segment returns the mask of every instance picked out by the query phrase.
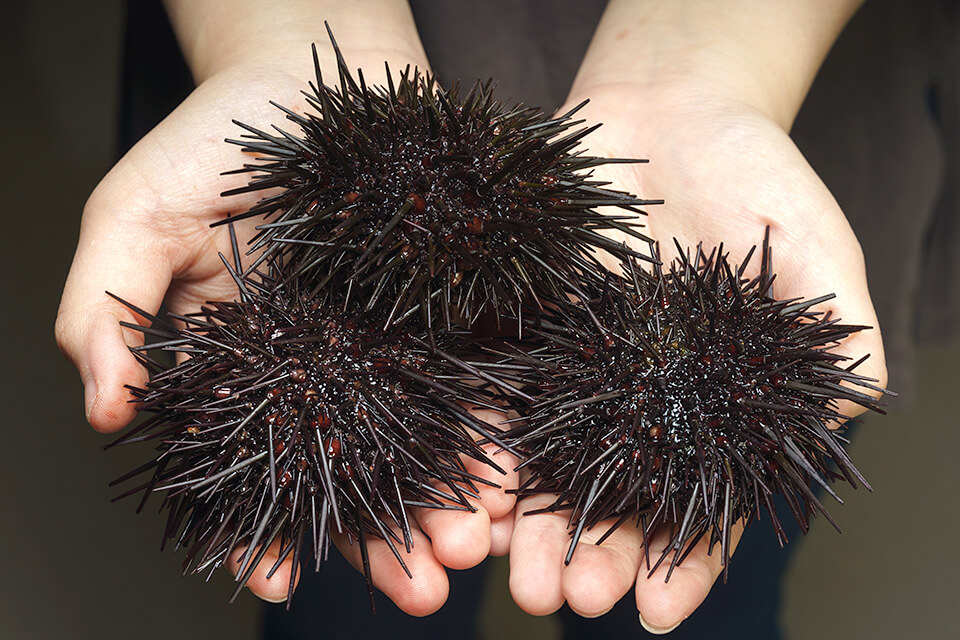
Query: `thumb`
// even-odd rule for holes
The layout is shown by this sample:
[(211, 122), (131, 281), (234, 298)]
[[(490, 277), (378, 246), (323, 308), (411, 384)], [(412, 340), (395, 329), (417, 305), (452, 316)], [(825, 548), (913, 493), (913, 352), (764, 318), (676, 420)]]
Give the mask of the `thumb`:
[[(774, 282), (774, 292), (779, 299), (799, 296), (810, 300), (831, 291), (836, 297), (813, 308), (842, 324), (866, 327), (853, 333), (829, 351), (848, 359), (837, 363), (841, 367), (846, 368), (866, 358), (852, 370), (875, 388), (844, 385), (877, 400), (888, 383), (883, 341), (876, 312), (870, 296), (863, 251), (839, 209), (831, 225), (819, 231), (810, 230), (792, 245), (786, 242), (786, 268), (778, 273), (778, 282)], [(852, 419), (867, 410), (864, 406), (845, 399), (837, 404), (838, 413)], [(804, 256), (802, 262), (796, 256)]]
[[(718, 546), (711, 549), (709, 536), (704, 536), (683, 560), (674, 567), (669, 582), (666, 578), (671, 569), (673, 557), (678, 551), (671, 551), (653, 573), (649, 574), (650, 566), (645, 563), (641, 566), (636, 584), (635, 594), (641, 625), (648, 631), (656, 635), (661, 635), (673, 630), (695, 610), (706, 598), (716, 580), (723, 571), (723, 554)], [(650, 540), (649, 554), (651, 564), (657, 560), (669, 545), (673, 534), (668, 527), (661, 527)], [(731, 555), (736, 548), (744, 530), (743, 522), (737, 522), (731, 528)]]
[(141, 324), (146, 320), (108, 295), (107, 291), (152, 314), (157, 313), (171, 278), (171, 269), (148, 225), (142, 223), (148, 215), (131, 215), (129, 203), (116, 203), (95, 193), (85, 207), (78, 246), (66, 283), (56, 320), (55, 335), (59, 347), (77, 368), (83, 381), (87, 421), (99, 432), (113, 432), (128, 424), (137, 412), (130, 402), (131, 395), (124, 385), (144, 386), (148, 374), (127, 348), (144, 342), (139, 332), (121, 327), (120, 321)]

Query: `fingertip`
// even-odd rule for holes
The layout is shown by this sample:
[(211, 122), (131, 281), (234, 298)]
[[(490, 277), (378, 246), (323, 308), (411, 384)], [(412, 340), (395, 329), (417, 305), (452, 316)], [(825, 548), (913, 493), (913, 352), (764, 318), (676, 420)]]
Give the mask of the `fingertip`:
[(414, 573), (414, 577), (410, 579), (408, 588), (396, 590), (388, 595), (400, 609), (409, 615), (417, 617), (425, 617), (437, 612), (445, 603), (449, 595), (449, 580), (441, 567), (439, 573), (432, 575), (424, 573)]
[(639, 594), (637, 603), (640, 622), (645, 629), (655, 634), (665, 634), (679, 626), (692, 612), (699, 602), (691, 606), (685, 597), (680, 597), (676, 591), (668, 588), (646, 593), (646, 597), (641, 601)]
[[(256, 569), (246, 585), (254, 595), (261, 599), (274, 604), (286, 602), (290, 594), (290, 578), (293, 565), (291, 560), (285, 560), (270, 577), (266, 577), (276, 560), (271, 558), (269, 562), (264, 562)], [(298, 587), (300, 576), (300, 571), (298, 566), (294, 582), (294, 590)]]
[(563, 605), (564, 599), (561, 582), (564, 555), (569, 541), (565, 517), (554, 514), (521, 515), (526, 511), (544, 507), (552, 501), (552, 496), (538, 496), (518, 502), (509, 556), (510, 564), (509, 586), (512, 597), (518, 606), (528, 614), (540, 616), (552, 614)]
[(572, 610), (583, 617), (592, 618), (602, 615), (608, 611), (630, 590), (636, 578), (640, 553), (633, 551), (627, 554), (610, 546), (599, 546), (583, 541), (577, 548), (570, 563), (562, 570), (562, 585), (564, 598)]
[[(648, 575), (649, 568), (643, 561), (638, 570), (635, 590), (636, 604), (641, 624), (650, 632), (660, 634), (665, 633), (674, 628), (690, 615), (707, 595), (716, 577), (710, 564), (719, 554), (706, 556), (706, 541), (702, 541), (692, 553), (680, 564), (675, 567), (668, 582), (666, 578), (671, 562), (669, 554), (652, 575)], [(656, 559), (669, 542), (669, 537), (663, 530), (656, 532), (650, 543), (651, 562)]]
[[(673, 550), (664, 560), (653, 575), (647, 576), (648, 569), (645, 563), (640, 567), (635, 590), (637, 608), (645, 628), (652, 629), (654, 633), (665, 633), (673, 629), (693, 613), (708, 596), (723, 568), (722, 552), (716, 547), (711, 553), (708, 539), (701, 539), (694, 549), (687, 554), (682, 563), (676, 565), (668, 582), (665, 578), (670, 570)], [(670, 535), (666, 529), (656, 533), (650, 544), (651, 559), (658, 557), (669, 543)], [(730, 554), (737, 548), (744, 529), (742, 522), (736, 522), (731, 529)]]
[(418, 540), (415, 533), (414, 552), (405, 558), (412, 576), (407, 575), (393, 557), (387, 557), (384, 543), (377, 543), (378, 550), (371, 549), (371, 563), (377, 558), (372, 573), (374, 584), (402, 610), (409, 615), (420, 617), (431, 615), (441, 608), (449, 596), (449, 582), (446, 572), (431, 549), (430, 541), (422, 538)]
[(559, 578), (555, 583), (555, 588), (544, 579), (542, 584), (537, 584), (537, 579), (526, 575), (515, 572), (511, 560), (511, 570), (508, 582), (511, 595), (515, 603), (526, 613), (536, 616), (544, 616), (554, 614), (564, 603), (562, 592), (559, 583)]
[(132, 421), (136, 414), (134, 399), (126, 385), (143, 387), (147, 380), (147, 373), (130, 352), (118, 319), (111, 314), (102, 314), (94, 324), (90, 339), (85, 350), (86, 375), (85, 396), (87, 420), (96, 431), (110, 433), (121, 429)]
[[(270, 573), (279, 558), (273, 546), (264, 556), (253, 570), (245, 585), (251, 593), (262, 600), (275, 604), (285, 602), (288, 598), (291, 572), (293, 568), (292, 558), (287, 557), (271, 575)], [(230, 556), (227, 564), (230, 571), (236, 576), (239, 570), (246, 547), (235, 550)], [(298, 566), (294, 584), (294, 591), (298, 585), (300, 577), (300, 569)]]
[(720, 571), (718, 555), (705, 556), (705, 545), (700, 544), (680, 565), (676, 566), (669, 580), (665, 580), (672, 559), (669, 555), (653, 575), (648, 576), (645, 564), (640, 567), (635, 591), (637, 608), (642, 620), (652, 628), (662, 630), (668, 630), (673, 628), (684, 620), (700, 605), (707, 596)]
[(439, 562), (450, 569), (461, 570), (476, 566), (489, 555), (491, 544), (491, 523), (490, 518), (483, 506), (477, 506), (475, 512), (437, 509), (423, 509), (418, 514), (418, 519), (425, 533), (430, 537), (434, 554)]
[(98, 395), (87, 415), (87, 421), (94, 430), (100, 433), (107, 434), (114, 433), (122, 429), (132, 421), (135, 415), (135, 410), (104, 400)]
[[(402, 546), (399, 551), (410, 573), (406, 572), (393, 554), (388, 543), (381, 539), (367, 539), (367, 546), (373, 584), (407, 614), (420, 617), (434, 613), (445, 603), (449, 593), (449, 581), (445, 570), (435, 556), (431, 542), (419, 529), (411, 529), (412, 545), (410, 553), (404, 554)], [(346, 559), (356, 568), (362, 571), (362, 559), (359, 543), (355, 540), (351, 541), (344, 534), (334, 534), (334, 541)]]
[(587, 544), (579, 546), (570, 565), (564, 568), (562, 575), (563, 597), (572, 611), (585, 618), (595, 618), (609, 611), (622, 595), (617, 585), (612, 585), (609, 568), (605, 566), (603, 555), (598, 548)]

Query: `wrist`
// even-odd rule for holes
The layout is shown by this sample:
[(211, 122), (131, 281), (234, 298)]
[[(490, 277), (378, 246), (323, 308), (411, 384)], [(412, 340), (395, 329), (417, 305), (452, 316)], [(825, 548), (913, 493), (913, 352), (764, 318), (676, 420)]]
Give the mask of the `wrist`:
[(826, 53), (861, 0), (785, 0), (775, 3), (746, 0), (718, 3), (713, 0), (611, 0), (573, 86), (571, 99), (616, 89), (645, 97), (672, 97), (683, 100), (693, 95), (743, 105), (761, 112), (788, 130)]
[(197, 84), (228, 69), (243, 66), (275, 69), (306, 80), (315, 78), (310, 44), (316, 44), (321, 69), (331, 82), (337, 79), (336, 58), (327, 34), (328, 22), (350, 70), (364, 69), (367, 82), (373, 84), (385, 80), (384, 61), (388, 62), (394, 71), (410, 64), (426, 69), (427, 62), (406, 0), (356, 0), (346, 3), (318, 0), (265, 3), (260, 0), (235, 0), (229, 4), (200, 0), (167, 0), (167, 6), (182, 50)]
[[(239, 68), (267, 68), (288, 74), (306, 83), (317, 79), (311, 47), (315, 44), (318, 62), (326, 84), (336, 84), (339, 80), (336, 53), (323, 25), (316, 31), (294, 35), (288, 34), (280, 42), (251, 43), (235, 49), (221, 50), (191, 68), (197, 84), (228, 69)], [(408, 65), (418, 67), (422, 70), (429, 70), (429, 65), (421, 49), (404, 42), (369, 44), (343, 38), (338, 30), (334, 32), (338, 47), (349, 70), (355, 75), (356, 69), (362, 69), (367, 85), (386, 84), (385, 62), (394, 76)]]
[[(197, 85), (216, 75), (235, 72), (242, 74), (266, 73), (283, 74), (296, 80), (306, 91), (308, 83), (316, 83), (316, 73), (311, 46), (316, 45), (317, 57), (324, 82), (329, 85), (337, 85), (339, 81), (337, 58), (325, 31), (313, 37), (286, 41), (257, 51), (255, 55), (240, 54), (219, 59), (217, 64), (204, 67), (204, 73), (193, 73)], [(367, 85), (386, 85), (386, 62), (395, 81), (399, 72), (409, 65), (428, 71), (429, 67), (425, 57), (407, 49), (369, 48), (355, 48), (346, 46), (340, 41), (339, 34), (335, 33), (340, 51), (349, 70), (357, 80), (357, 69), (361, 70)]]

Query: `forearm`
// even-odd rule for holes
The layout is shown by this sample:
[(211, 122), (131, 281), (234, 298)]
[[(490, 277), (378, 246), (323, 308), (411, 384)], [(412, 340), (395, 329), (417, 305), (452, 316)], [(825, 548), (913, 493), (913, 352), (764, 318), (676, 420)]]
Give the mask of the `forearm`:
[[(367, 68), (367, 79), (378, 82), (384, 77), (383, 62), (388, 61), (395, 67), (411, 63), (426, 69), (427, 63), (407, 0), (287, 0), (283, 2), (266, 2), (262, 0), (164, 0), (180, 45), (197, 83), (230, 66), (268, 61), (271, 65), (287, 67), (294, 72), (305, 70), (312, 72), (309, 50), (310, 43), (325, 43), (327, 38), (324, 21), (328, 22), (350, 68)], [(336, 63), (330, 46), (318, 46), (321, 68), (335, 79)]]
[(624, 87), (642, 97), (651, 90), (671, 89), (678, 86), (700, 86), (704, 92), (719, 93), (744, 102), (766, 113), (788, 130), (827, 52), (863, 0), (611, 0), (604, 14), (570, 94), (575, 99), (612, 86)]

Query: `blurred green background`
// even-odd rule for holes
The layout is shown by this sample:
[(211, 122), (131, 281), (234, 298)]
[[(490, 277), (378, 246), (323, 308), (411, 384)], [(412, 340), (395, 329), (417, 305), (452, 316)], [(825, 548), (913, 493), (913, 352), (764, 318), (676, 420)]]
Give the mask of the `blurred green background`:
[[(59, 296), (75, 246), (84, 199), (114, 161), (122, 28), (122, 2), (103, 1), (3, 3), (3, 30), (3, 170), (2, 333), (6, 338), (2, 383), (5, 441), (0, 448), (0, 550), (0, 639), (15, 639), (256, 638), (260, 605), (246, 593), (233, 605), (226, 605), (229, 579), (219, 575), (208, 586), (198, 577), (181, 578), (177, 555), (157, 552), (161, 520), (152, 512), (135, 518), (129, 503), (111, 504), (108, 481), (139, 463), (137, 451), (101, 452), (107, 440), (84, 424), (80, 379), (55, 348), (52, 331)], [(955, 638), (960, 562), (953, 549), (960, 526), (955, 462), (960, 440), (955, 409), (960, 345), (920, 349), (915, 360), (915, 393), (909, 406), (894, 403), (890, 417), (869, 416), (852, 447), (853, 457), (875, 488), (875, 494), (839, 490), (848, 504), (831, 509), (845, 531), (839, 536), (821, 519), (798, 547), (786, 583), (785, 627), (789, 640), (845, 638)], [(557, 637), (556, 621), (525, 616), (508, 598), (506, 562), (499, 559), (485, 598), (484, 635), (491, 639)]]

